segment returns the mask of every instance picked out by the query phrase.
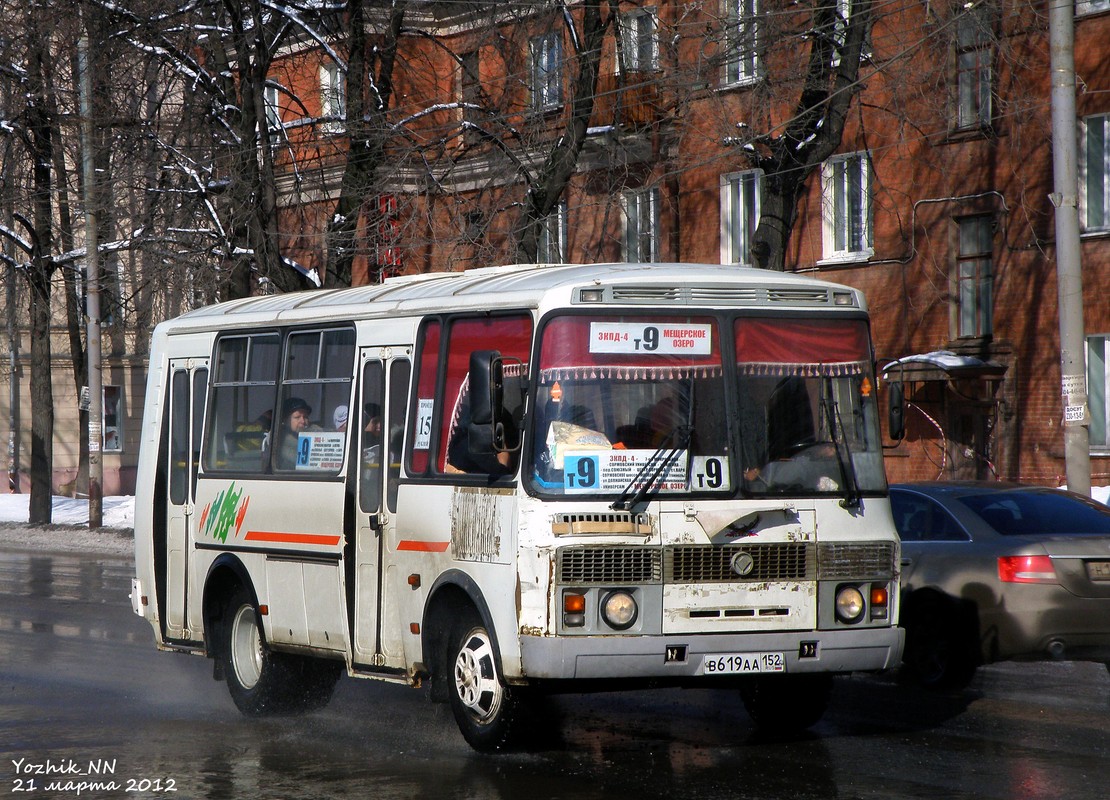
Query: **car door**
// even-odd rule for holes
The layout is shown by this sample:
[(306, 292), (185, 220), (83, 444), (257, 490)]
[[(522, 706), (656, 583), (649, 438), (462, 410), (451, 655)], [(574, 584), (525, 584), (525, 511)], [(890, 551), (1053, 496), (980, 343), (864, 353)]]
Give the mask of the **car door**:
[(960, 563), (971, 556), (971, 538), (951, 514), (932, 498), (910, 490), (892, 489), (890, 495), (895, 525), (901, 540), (901, 586), (904, 594), (926, 586), (942, 588), (958, 596), (960, 592), (952, 581), (960, 572)]

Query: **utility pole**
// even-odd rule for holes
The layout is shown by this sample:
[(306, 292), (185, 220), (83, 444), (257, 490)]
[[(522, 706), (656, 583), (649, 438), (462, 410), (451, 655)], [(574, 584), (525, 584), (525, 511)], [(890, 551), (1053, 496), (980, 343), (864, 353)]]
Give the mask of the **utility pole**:
[(1050, 198), (1055, 208), (1056, 255), (1060, 335), (1061, 390), (1064, 409), (1064, 448), (1067, 485), (1069, 489), (1089, 496), (1091, 492), (1089, 440), (1089, 417), (1085, 359), (1084, 315), (1078, 215), (1078, 188), (1074, 51), (1074, 0), (1049, 0), (1050, 63), (1052, 79), (1051, 97), (1054, 183)]
[(103, 400), (101, 366), (101, 341), (98, 242), (94, 161), (93, 154), (92, 85), (88, 34), (83, 25), (78, 47), (83, 182), (86, 252), (86, 296), (89, 407), (88, 418), (89, 478), (89, 528), (97, 529), (103, 526), (103, 486), (102, 438)]

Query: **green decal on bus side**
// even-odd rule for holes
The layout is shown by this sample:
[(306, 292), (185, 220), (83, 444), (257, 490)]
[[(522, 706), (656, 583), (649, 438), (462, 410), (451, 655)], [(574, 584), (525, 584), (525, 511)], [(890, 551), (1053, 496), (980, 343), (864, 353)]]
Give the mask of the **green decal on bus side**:
[(236, 491), (233, 483), (224, 490), (210, 503), (205, 507), (200, 520), (199, 527), (203, 530), (204, 534), (222, 542), (226, 542), (230, 531), (234, 527), (237, 536), (249, 504), (249, 497), (243, 498), (243, 489)]

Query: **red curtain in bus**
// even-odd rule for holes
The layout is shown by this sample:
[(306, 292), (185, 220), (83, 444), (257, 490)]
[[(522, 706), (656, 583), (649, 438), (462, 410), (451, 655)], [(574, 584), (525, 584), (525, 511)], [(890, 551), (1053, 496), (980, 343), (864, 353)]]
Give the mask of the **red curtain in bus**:
[(785, 375), (789, 374), (821, 376), (858, 374), (871, 359), (867, 324), (862, 320), (820, 319), (763, 319), (743, 318), (735, 322), (735, 343), (738, 363), (746, 374)]

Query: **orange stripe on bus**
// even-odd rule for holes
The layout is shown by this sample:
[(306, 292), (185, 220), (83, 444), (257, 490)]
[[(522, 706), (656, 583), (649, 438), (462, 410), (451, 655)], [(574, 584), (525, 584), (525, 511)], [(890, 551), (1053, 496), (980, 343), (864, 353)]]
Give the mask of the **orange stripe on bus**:
[(402, 540), (398, 542), (397, 550), (425, 552), (445, 552), (449, 545), (449, 541), (436, 542), (412, 540)]
[(245, 540), (281, 543), (311, 544), (318, 545), (333, 546), (339, 543), (341, 537), (337, 535), (309, 534), (262, 531), (248, 531)]

